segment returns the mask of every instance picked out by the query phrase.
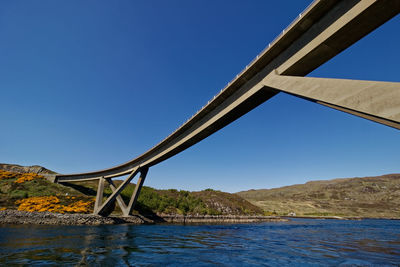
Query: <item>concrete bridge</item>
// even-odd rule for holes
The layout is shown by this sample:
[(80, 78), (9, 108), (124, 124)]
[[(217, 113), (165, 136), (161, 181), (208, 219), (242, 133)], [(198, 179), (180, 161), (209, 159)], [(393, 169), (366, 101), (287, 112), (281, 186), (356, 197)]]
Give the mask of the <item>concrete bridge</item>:
[[(106, 216), (111, 205), (116, 201), (123, 211), (124, 216), (129, 216), (136, 202), (149, 168), (177, 154), (209, 136), (277, 94), (283, 92), (398, 129), (400, 129), (400, 83), (303, 77), (395, 16), (400, 12), (400, 0), (317, 0), (312, 3), (274, 40), (241, 71), (236, 77), (200, 110), (176, 130), (159, 143), (140, 156), (118, 166), (94, 172), (60, 175), (55, 176), (56, 183), (98, 180), (98, 189), (94, 213)], [(125, 204), (120, 193), (140, 172), (137, 184), (129, 203)], [(113, 192), (103, 204), (103, 189), (107, 181)], [(117, 188), (114, 184), (112, 178), (129, 175)]]

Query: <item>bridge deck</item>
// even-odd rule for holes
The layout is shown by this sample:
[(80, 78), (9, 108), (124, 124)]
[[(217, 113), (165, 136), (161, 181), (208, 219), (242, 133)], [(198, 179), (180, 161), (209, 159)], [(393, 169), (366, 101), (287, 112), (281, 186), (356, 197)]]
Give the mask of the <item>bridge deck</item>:
[[(111, 168), (93, 172), (63, 175), (57, 175), (55, 182), (66, 182), (96, 179), (100, 177), (109, 178), (128, 174), (138, 167), (150, 167), (175, 155), (207, 137), (243, 115), (281, 91), (265, 86), (265, 78), (274, 71), (281, 75), (298, 76), (304, 76), (318, 67), (396, 15), (400, 12), (400, 1), (396, 0), (347, 0), (343, 1), (333, 0), (316, 0), (297, 18), (259, 55), (220, 92), (190, 119), (159, 143), (143, 154), (123, 164)], [(394, 125), (400, 125), (400, 121), (393, 121)], [(382, 121), (388, 120), (384, 117), (378, 118)]]

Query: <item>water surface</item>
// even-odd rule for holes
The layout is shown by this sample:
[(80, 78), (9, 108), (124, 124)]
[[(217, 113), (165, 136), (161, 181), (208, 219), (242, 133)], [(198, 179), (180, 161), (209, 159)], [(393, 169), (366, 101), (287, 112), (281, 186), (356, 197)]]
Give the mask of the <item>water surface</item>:
[(257, 266), (261, 265), (272, 266), (400, 266), (400, 221), (390, 220), (373, 220), (353, 221), (296, 219), (289, 222), (272, 222), (249, 224), (191, 225), (115, 225), (93, 226), (52, 226), (0, 225), (0, 265), (12, 265), (49, 266), (54, 265), (73, 266), (77, 265), (102, 266), (190, 265), (197, 266), (213, 265), (230, 266)]

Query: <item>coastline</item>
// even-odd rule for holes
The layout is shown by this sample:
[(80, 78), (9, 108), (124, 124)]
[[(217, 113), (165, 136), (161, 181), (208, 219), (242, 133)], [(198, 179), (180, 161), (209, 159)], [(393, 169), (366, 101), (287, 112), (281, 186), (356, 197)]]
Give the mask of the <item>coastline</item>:
[(30, 212), (14, 210), (5, 210), (0, 212), (0, 224), (25, 224), (48, 225), (104, 225), (127, 224), (149, 224), (164, 223), (181, 224), (214, 223), (243, 223), (266, 222), (276, 222), (289, 221), (289, 219), (273, 216), (252, 216), (230, 215), (173, 215), (151, 216), (133, 215), (129, 217), (121, 217), (117, 216), (103, 217), (98, 215), (86, 214), (65, 214), (45, 212)]
[(400, 218), (398, 217), (365, 217), (357, 216), (359, 217), (353, 216), (281, 216), (281, 218), (294, 219), (294, 218), (303, 219), (311, 219), (330, 220), (350, 220), (357, 221), (369, 219), (380, 220), (400, 220)]
[(359, 217), (320, 216), (265, 216), (227, 215), (170, 215), (166, 214), (145, 216), (141, 215), (134, 215), (127, 217), (115, 216), (103, 217), (98, 215), (88, 214), (66, 214), (46, 212), (30, 212), (14, 210), (4, 210), (0, 212), (0, 225), (5, 224), (12, 224), (16, 225), (20, 224), (31, 225), (106, 225), (129, 224), (141, 225), (142, 224), (160, 224), (164, 223), (171, 224), (193, 224), (214, 223), (218, 224), (241, 223), (274, 222), (286, 222), (292, 219), (308, 219), (331, 220), (351, 220), (358, 221), (366, 219), (376, 219), (399, 220), (399, 218), (381, 218)]
[(161, 222), (182, 224), (211, 223), (243, 223), (266, 222), (277, 222), (288, 221), (290, 220), (277, 216), (257, 216), (235, 215), (189, 215), (183, 216), (185, 215), (164, 215), (160, 217), (162, 221)]
[[(282, 216), (282, 218), (286, 218), (293, 219), (291, 218), (309, 219), (319, 219), (323, 220), (328, 219), (328, 220), (332, 219), (337, 220), (358, 220), (369, 219), (371, 218), (360, 217), (350, 216), (352, 217), (336, 216), (303, 216), (299, 215), (301, 216)], [(385, 219), (387, 218), (383, 218), (381, 219)]]

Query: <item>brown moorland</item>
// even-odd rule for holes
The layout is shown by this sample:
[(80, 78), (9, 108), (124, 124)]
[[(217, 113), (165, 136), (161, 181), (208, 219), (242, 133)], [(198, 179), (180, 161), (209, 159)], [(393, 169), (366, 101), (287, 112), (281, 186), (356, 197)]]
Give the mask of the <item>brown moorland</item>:
[(294, 213), (298, 216), (328, 216), (361, 217), (386, 218), (400, 218), (400, 174), (390, 174), (375, 177), (353, 178), (345, 178), (339, 179), (307, 182), (307, 183), (271, 189), (252, 190), (239, 192), (237, 194), (267, 212), (275, 213), (279, 215), (286, 215), (290, 213)]

